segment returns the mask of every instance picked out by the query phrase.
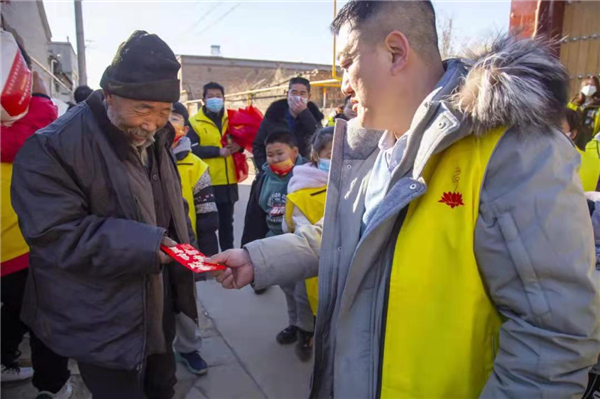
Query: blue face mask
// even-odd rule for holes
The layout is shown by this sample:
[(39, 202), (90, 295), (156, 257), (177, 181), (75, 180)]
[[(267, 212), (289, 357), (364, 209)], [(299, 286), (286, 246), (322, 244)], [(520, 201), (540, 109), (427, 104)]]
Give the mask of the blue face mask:
[(220, 112), (223, 108), (224, 102), (222, 98), (214, 97), (212, 98), (208, 98), (205, 103), (207, 109), (211, 111), (212, 112), (216, 113)]
[(320, 159), (319, 162), (319, 169), (323, 171), (328, 173), (330, 169), (330, 159)]

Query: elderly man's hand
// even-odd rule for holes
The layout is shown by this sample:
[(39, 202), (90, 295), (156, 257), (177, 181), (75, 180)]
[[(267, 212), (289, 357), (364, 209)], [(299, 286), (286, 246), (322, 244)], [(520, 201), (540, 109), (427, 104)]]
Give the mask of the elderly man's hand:
[[(166, 265), (171, 263), (174, 261), (172, 257), (166, 254), (166, 253), (159, 249), (158, 254), (161, 266), (162, 265)], [(171, 239), (165, 236), (161, 241), (161, 245), (163, 245), (167, 247), (172, 247), (176, 245), (177, 245), (177, 243)]]
[(219, 263), (225, 265), (228, 269), (212, 272), (217, 281), (226, 289), (240, 289), (254, 281), (254, 268), (249, 255), (245, 249), (231, 249), (216, 255), (210, 258), (210, 262)]

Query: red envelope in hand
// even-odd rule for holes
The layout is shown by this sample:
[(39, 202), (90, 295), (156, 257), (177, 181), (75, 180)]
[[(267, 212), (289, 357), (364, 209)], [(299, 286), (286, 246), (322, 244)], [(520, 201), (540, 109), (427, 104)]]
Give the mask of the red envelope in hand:
[(201, 273), (226, 269), (226, 267), (222, 265), (205, 261), (207, 257), (199, 251), (189, 244), (179, 244), (172, 247), (167, 247), (161, 244), (161, 250), (171, 256), (176, 261), (196, 273)]

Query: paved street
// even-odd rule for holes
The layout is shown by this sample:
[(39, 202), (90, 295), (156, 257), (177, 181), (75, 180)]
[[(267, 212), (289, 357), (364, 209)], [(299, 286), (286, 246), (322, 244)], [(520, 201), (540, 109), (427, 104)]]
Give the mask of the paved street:
[[(295, 357), (293, 345), (282, 347), (275, 340), (276, 333), (288, 325), (284, 293), (276, 286), (258, 297), (249, 287), (239, 291), (225, 291), (214, 281), (197, 283), (201, 329), (204, 340), (202, 354), (210, 366), (208, 374), (197, 377), (178, 364), (177, 376), (178, 380), (176, 398), (197, 399), (255, 398), (290, 399), (307, 397), (312, 363), (302, 363)], [(236, 205), (235, 224), (236, 242), (239, 247), (245, 210), (253, 175), (240, 186), (240, 200)], [(35, 398), (36, 390), (28, 383), (17, 385), (2, 385), (2, 398), (7, 399)], [(75, 362), (71, 362), (72, 377), (75, 387), (73, 399), (87, 399), (91, 397), (81, 379)], [(23, 343), (24, 359), (29, 357), (28, 343)]]

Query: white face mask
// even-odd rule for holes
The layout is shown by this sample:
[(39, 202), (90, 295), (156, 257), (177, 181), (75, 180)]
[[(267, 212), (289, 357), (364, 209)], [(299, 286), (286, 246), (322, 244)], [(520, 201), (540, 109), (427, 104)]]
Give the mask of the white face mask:
[(304, 103), (305, 104), (307, 104), (308, 101), (309, 100), (301, 96), (294, 96), (290, 95), (290, 98), (294, 98), (296, 100), (300, 102), (300, 101)]
[(581, 89), (581, 93), (587, 97), (593, 96), (596, 92), (597, 90), (595, 86), (591, 85), (586, 85)]

